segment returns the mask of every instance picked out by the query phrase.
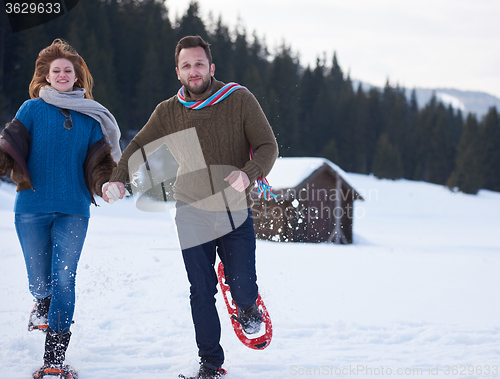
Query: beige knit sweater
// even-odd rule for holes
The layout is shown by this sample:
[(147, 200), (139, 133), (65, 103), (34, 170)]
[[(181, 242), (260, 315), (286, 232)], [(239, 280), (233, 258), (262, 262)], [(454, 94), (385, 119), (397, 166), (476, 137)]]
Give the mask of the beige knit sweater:
[[(151, 154), (165, 143), (179, 165), (174, 186), (174, 198), (207, 210), (221, 210), (221, 203), (234, 209), (253, 205), (249, 193), (254, 186), (252, 184), (243, 194), (239, 194), (223, 180), (232, 170), (240, 170), (246, 173), (253, 184), (259, 176), (264, 178), (270, 171), (278, 155), (278, 146), (271, 128), (259, 104), (250, 91), (239, 89), (217, 104), (198, 110), (187, 109), (175, 96), (159, 104), (144, 127), (133, 139), (123, 153), (117, 168), (113, 172), (110, 181), (130, 182), (133, 175), (144, 162), (143, 156)], [(223, 83), (212, 78), (212, 84), (204, 100), (223, 87)], [(253, 149), (254, 157), (250, 160), (250, 145)], [(186, 101), (193, 101), (186, 92)]]

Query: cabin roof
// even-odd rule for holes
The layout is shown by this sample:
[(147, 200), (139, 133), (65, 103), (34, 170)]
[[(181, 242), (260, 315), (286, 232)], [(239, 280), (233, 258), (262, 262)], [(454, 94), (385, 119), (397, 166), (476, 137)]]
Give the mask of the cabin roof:
[(347, 185), (354, 189), (354, 188), (346, 179), (347, 175), (341, 168), (327, 159), (314, 157), (287, 157), (277, 159), (271, 171), (267, 177), (269, 184), (275, 189), (288, 189), (295, 188), (298, 186), (318, 169), (325, 164), (329, 165), (331, 169), (337, 173)]

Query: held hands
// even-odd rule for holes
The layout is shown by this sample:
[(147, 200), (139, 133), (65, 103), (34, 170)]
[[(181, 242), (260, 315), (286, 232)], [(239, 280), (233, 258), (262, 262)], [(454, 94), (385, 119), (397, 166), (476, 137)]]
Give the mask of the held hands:
[(123, 183), (119, 182), (108, 182), (103, 185), (102, 190), (102, 197), (107, 203), (112, 204), (116, 201), (123, 198), (125, 194), (125, 187)]
[[(102, 190), (102, 198), (110, 204), (112, 204), (120, 199), (123, 199), (125, 192), (125, 187), (123, 183), (119, 182), (108, 182), (103, 185)], [(232, 171), (224, 180), (229, 182), (230, 185), (235, 189), (240, 192), (242, 192), (250, 185), (250, 181), (248, 177), (244, 172), (240, 171)]]
[(240, 192), (243, 192), (250, 185), (250, 181), (247, 175), (247, 174), (242, 171), (232, 171), (224, 180), (229, 182), (230, 185), (235, 189)]

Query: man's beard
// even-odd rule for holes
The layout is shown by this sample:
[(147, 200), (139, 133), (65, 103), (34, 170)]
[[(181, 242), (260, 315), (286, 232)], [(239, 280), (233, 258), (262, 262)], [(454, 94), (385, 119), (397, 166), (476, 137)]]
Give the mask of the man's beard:
[(208, 76), (208, 79), (202, 78), (201, 77), (202, 81), (199, 86), (192, 86), (189, 82), (189, 81), (183, 83), (183, 84), (190, 94), (198, 95), (202, 94), (207, 91), (211, 83), (211, 76)]

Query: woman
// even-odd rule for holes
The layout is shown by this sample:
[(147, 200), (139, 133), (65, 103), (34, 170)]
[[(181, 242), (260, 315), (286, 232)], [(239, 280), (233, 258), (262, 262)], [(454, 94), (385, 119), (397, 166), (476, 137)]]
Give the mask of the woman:
[(30, 315), (29, 330), (40, 329), (46, 331), (44, 365), (32, 375), (35, 379), (51, 374), (74, 378), (76, 374), (69, 366), (63, 364), (71, 335), (70, 328), (73, 318), (75, 302), (75, 279), (78, 263), (86, 235), (90, 213), (89, 208), (95, 194), (102, 196), (101, 187), (107, 181), (121, 154), (118, 143), (120, 132), (115, 120), (108, 110), (92, 99), (93, 79), (85, 62), (69, 44), (57, 38), (52, 44), (41, 51), (36, 61), (34, 75), (29, 87), (30, 99), (21, 106), (12, 122), (7, 125), (0, 137), (0, 177), (11, 171), (12, 180), (18, 185), (14, 210), (15, 214), (15, 226), (25, 259), (29, 282), (29, 289), (35, 300), (35, 305)]

